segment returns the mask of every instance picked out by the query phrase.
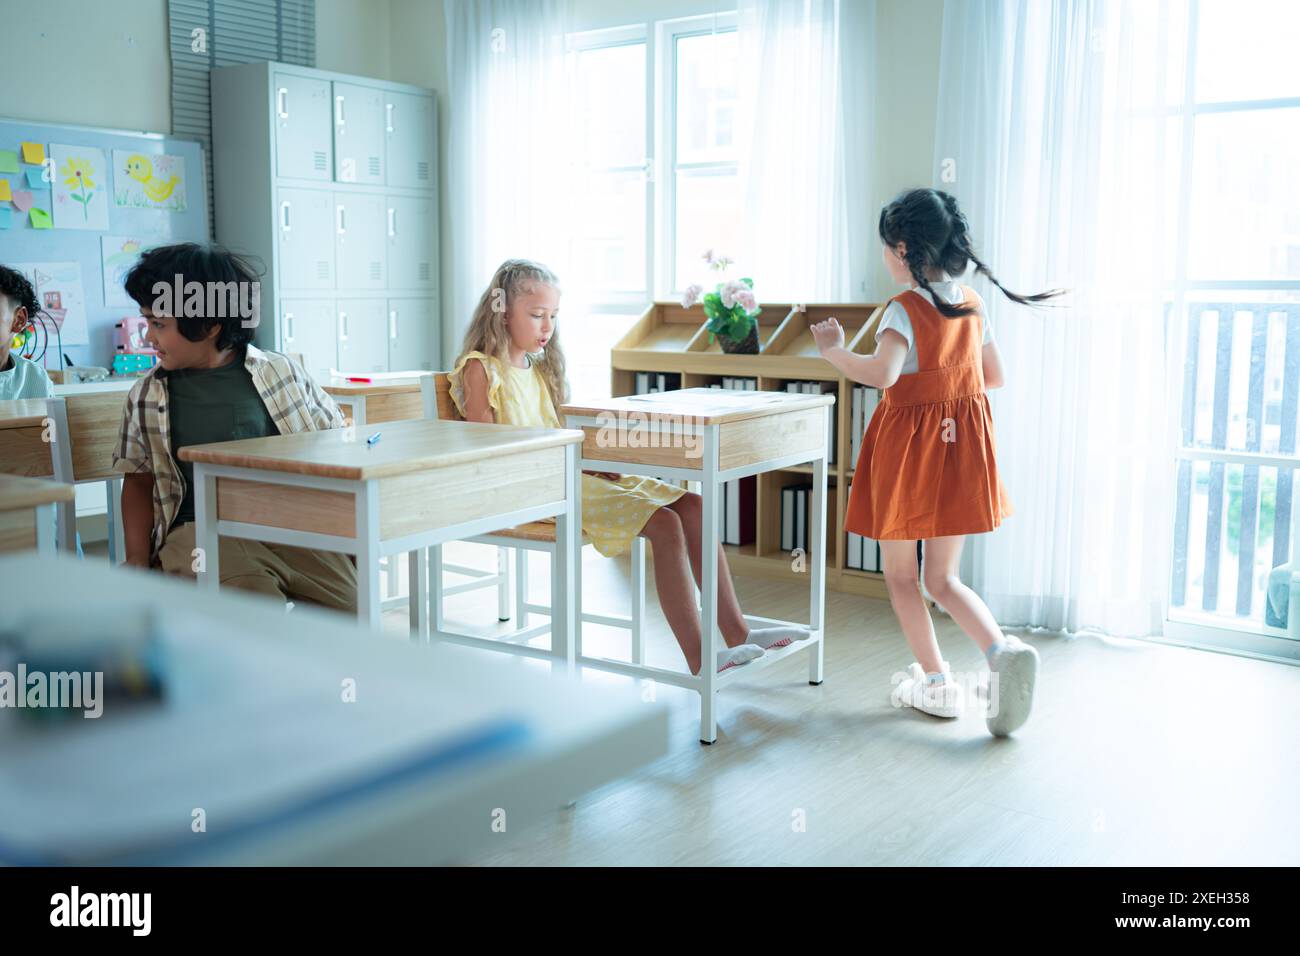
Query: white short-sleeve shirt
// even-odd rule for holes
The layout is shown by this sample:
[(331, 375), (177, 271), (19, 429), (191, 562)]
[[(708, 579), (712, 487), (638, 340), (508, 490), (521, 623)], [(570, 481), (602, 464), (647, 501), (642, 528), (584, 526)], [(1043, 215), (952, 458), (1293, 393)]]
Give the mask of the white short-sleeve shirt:
[[(900, 374), (917, 373), (919, 367), (911, 321), (905, 308), (899, 301), (891, 301), (884, 312), (876, 334), (877, 343), (886, 329), (894, 329), (907, 340), (908, 350)], [(946, 274), (943, 280), (930, 282), (931, 287), (946, 302), (957, 305), (964, 299), (961, 282)], [(982, 346), (994, 341), (990, 321), (981, 296), (972, 289), (980, 309), (984, 314)], [(912, 290), (933, 305), (933, 298), (922, 288), (917, 287)]]

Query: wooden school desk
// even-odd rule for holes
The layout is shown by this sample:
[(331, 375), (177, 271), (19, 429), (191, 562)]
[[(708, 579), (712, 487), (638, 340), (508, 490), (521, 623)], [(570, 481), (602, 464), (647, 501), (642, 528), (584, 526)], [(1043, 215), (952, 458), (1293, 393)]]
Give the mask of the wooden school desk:
[[(43, 554), (52, 554), (54, 550), (55, 510), (58, 504), (72, 501), (75, 496), (74, 486), (47, 479), (0, 474), (0, 551), (36, 550)], [(14, 583), (25, 580), (19, 577)]]
[[(0, 556), (0, 578), (30, 585), (22, 600), (0, 603), (0, 629), (30, 634), (32, 616), (69, 612), (56, 623), (64, 640), (85, 631), (102, 638), (105, 609), (120, 624), (154, 612), (164, 698), (133, 703), (105, 698), (101, 717), (85, 720), (78, 711), (54, 721), (12, 710), (0, 712), (5, 785), (0, 788), (0, 864), (428, 865), (472, 862), (476, 853), (495, 850), (584, 793), (618, 779), (667, 753), (667, 708), (642, 701), (636, 688), (595, 687), (528, 668), (510, 667), (467, 647), (366, 640), (355, 621), (299, 602), (289, 614), (260, 597), (231, 591), (210, 595), (167, 575), (63, 557)], [(196, 807), (204, 813), (204, 831), (192, 830)]]
[(45, 399), (0, 400), (0, 470), (7, 474), (41, 477), (53, 475), (53, 461), (49, 439), (51, 435), (48, 405)]
[(194, 463), (196, 543), (207, 559), (199, 580), (208, 589), (218, 588), (217, 536), (244, 538), (356, 555), (358, 577), (358, 615), (374, 629), (380, 625), (379, 557), (409, 552), (412, 632), (420, 639), (428, 636), (427, 547), (553, 516), (557, 518), (557, 554), (553, 590), (558, 616), (552, 638), (552, 655), (571, 665), (574, 659), (575, 565), (580, 545), (579, 432), (561, 429), (527, 428), (436, 420), (387, 422), (378, 443), (368, 446), (363, 430), (339, 429), (184, 447), (178, 457)]
[[(644, 665), (642, 648), (634, 642), (631, 662), (584, 656), (578, 634), (578, 663), (689, 688), (701, 694), (701, 742), (716, 741), (715, 694), (738, 676), (803, 650), (809, 653), (809, 683), (818, 684), (823, 680), (824, 614), (826, 557), (827, 417), (835, 396), (694, 388), (676, 391), (564, 405), (562, 411), (569, 427), (583, 429), (582, 469), (700, 482), (703, 502), (701, 616), (704, 636), (700, 676)], [(766, 653), (760, 660), (717, 674), (715, 660), (719, 636), (717, 626), (717, 562), (720, 488), (724, 482), (807, 462), (813, 467), (808, 564), (810, 591), (809, 638)], [(746, 615), (751, 625), (764, 626), (797, 622), (778, 621)]]
[(419, 376), (414, 374), (409, 378), (379, 380), (371, 383), (333, 382), (321, 386), (338, 404), (346, 417), (358, 428), (378, 423), (422, 418), (424, 414)]

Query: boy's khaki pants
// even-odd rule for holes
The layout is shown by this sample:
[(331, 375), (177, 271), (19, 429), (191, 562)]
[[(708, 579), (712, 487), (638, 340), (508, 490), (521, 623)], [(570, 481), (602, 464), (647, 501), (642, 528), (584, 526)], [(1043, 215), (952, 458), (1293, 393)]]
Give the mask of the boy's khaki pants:
[[(357, 580), (355, 567), (348, 555), (243, 539), (222, 537), (219, 541), (219, 563), (220, 585), (259, 593), (285, 600), (304, 601), (355, 614), (357, 597)], [(157, 557), (165, 572), (194, 578), (195, 523), (189, 522), (172, 528)]]

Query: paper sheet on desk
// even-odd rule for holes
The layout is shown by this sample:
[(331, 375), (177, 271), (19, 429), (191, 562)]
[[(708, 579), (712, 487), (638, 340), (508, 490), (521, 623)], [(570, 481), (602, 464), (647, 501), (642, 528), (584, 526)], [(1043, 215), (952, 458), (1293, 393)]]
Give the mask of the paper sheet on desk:
[[(427, 779), (435, 787), (447, 770), (528, 747), (528, 728), (515, 716), (484, 700), (473, 688), (440, 683), (434, 696), (428, 684), (393, 669), (360, 677), (341, 672), (337, 655), (312, 656), (301, 641), (233, 635), (195, 617), (176, 623), (165, 639), (169, 664), (167, 703), (35, 728), (0, 710), (0, 864), (185, 862), (188, 855), (284, 822), (302, 823), (308, 814), (393, 784)], [(198, 808), (204, 812), (208, 832), (197, 835), (190, 826)], [(344, 680), (357, 677), (355, 702), (343, 702)]]

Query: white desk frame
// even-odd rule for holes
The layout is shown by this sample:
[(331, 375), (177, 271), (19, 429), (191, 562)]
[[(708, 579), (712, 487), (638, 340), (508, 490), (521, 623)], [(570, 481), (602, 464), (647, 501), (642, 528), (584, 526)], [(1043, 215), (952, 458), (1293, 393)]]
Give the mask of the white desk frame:
[[(571, 670), (576, 656), (576, 560), (580, 546), (581, 491), (578, 444), (565, 445), (565, 497), (550, 503), (500, 512), (470, 521), (385, 540), (379, 538), (378, 479), (342, 479), (257, 468), (194, 462), (196, 547), (203, 549), (204, 562), (198, 576), (200, 587), (214, 592), (219, 586), (219, 537), (240, 538), (353, 555), (356, 559), (358, 579), (358, 619), (376, 632), (381, 626), (380, 558), (407, 552), (409, 557), (412, 640), (430, 640), (427, 548), (549, 517), (556, 517), (556, 553), (552, 584), (552, 631), (550, 648), (512, 647), (514, 652), (564, 663)], [(217, 513), (217, 478), (239, 479), (279, 485), (344, 492), (354, 495), (358, 527), (355, 536), (332, 535), (220, 519)], [(438, 634), (439, 639), (476, 646), (495, 647), (491, 640)]]
[[(818, 685), (823, 681), (826, 561), (827, 474), (825, 440), (811, 457), (807, 450), (785, 457), (762, 460), (726, 470), (719, 469), (719, 424), (658, 422), (660, 434), (695, 436), (701, 443), (702, 459), (700, 470), (582, 457), (581, 469), (650, 476), (666, 480), (699, 481), (703, 507), (701, 538), (701, 618), (703, 632), (700, 675), (644, 665), (644, 647), (639, 634), (634, 636), (631, 663), (583, 655), (580, 625), (577, 637), (577, 663), (638, 678), (646, 678), (696, 691), (701, 697), (700, 742), (711, 745), (717, 738), (716, 694), (731, 681), (805, 650), (809, 653), (809, 684)], [(811, 637), (766, 653), (762, 658), (719, 674), (716, 670), (716, 653), (719, 646), (717, 561), (708, 557), (718, 553), (720, 490), (724, 482), (807, 463), (813, 466), (809, 568), (810, 607), (808, 624), (744, 615), (750, 626), (798, 625), (810, 628)], [(568, 428), (600, 428), (608, 423), (595, 416), (567, 415)], [(827, 430), (824, 422), (819, 432), (825, 437)], [(651, 415), (655, 409), (648, 405), (644, 412)]]

